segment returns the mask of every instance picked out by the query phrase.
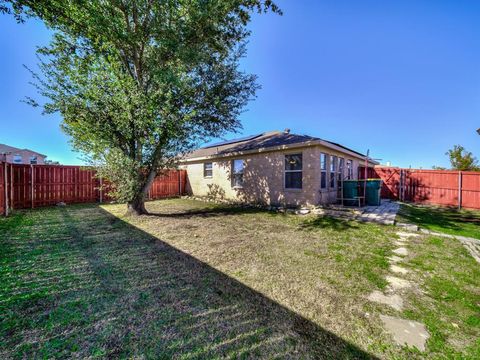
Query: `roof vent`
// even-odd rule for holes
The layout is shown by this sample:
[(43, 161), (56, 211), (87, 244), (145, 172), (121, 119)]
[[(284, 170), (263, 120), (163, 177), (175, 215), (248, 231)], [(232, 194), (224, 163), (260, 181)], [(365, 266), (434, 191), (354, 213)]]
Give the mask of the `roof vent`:
[(289, 128), (285, 128), (284, 130), (284, 134), (289, 134), (290, 133), (290, 129)]

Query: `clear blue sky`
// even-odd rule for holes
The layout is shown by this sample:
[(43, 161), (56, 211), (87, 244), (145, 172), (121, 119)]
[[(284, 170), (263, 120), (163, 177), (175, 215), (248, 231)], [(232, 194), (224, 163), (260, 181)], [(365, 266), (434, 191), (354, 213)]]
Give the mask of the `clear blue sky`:
[[(399, 1), (277, 0), (285, 16), (265, 15), (254, 17), (248, 55), (242, 64), (246, 71), (256, 73), (262, 86), (257, 98), (242, 116), (243, 134), (253, 134), (268, 130), (290, 128), (296, 133), (307, 134), (338, 142), (363, 152), (370, 148), (372, 156), (399, 166), (428, 167), (434, 165), (449, 166), (444, 152), (455, 144), (461, 144), (480, 158), (480, 137), (475, 131), (480, 125), (480, 1), (403, 0)], [(29, 85), (30, 75), (21, 65), (36, 66), (35, 47), (48, 43), (50, 34), (38, 21), (17, 25), (11, 17), (0, 16), (0, 61), (0, 142), (34, 149), (66, 164), (80, 164), (79, 155), (72, 152), (67, 138), (59, 129), (60, 116), (42, 116), (40, 111), (20, 102), (25, 95), (33, 95), (35, 90)]]

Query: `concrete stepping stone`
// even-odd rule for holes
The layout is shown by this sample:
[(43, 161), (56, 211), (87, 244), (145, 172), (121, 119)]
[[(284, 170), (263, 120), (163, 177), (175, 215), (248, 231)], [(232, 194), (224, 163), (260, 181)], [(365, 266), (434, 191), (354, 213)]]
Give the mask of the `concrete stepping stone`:
[(390, 270), (393, 272), (400, 274), (406, 274), (410, 271), (406, 269), (397, 265), (392, 264), (390, 267)]
[(379, 291), (375, 290), (366, 298), (370, 301), (387, 305), (391, 307), (396, 310), (401, 311), (403, 307), (403, 300), (400, 296), (396, 294), (386, 295)]
[(395, 235), (399, 235), (398, 236), (407, 238), (410, 237), (418, 237), (422, 235), (415, 233), (404, 232), (400, 231), (395, 233), (397, 234)]
[(403, 258), (395, 255), (393, 255), (389, 257), (388, 258), (390, 262), (391, 263), (395, 263), (399, 262), (403, 260)]
[(421, 351), (425, 351), (425, 344), (430, 335), (426, 329), (424, 324), (414, 321), (402, 319), (384, 315), (380, 315), (380, 318), (383, 323), (385, 330), (391, 334), (398, 345), (406, 345), (410, 347), (415, 347)]
[(412, 284), (410, 281), (400, 278), (393, 276), (387, 276), (386, 279), (390, 286), (393, 290), (402, 289), (408, 288), (412, 286)]
[(397, 255), (402, 256), (406, 256), (408, 255), (408, 251), (405, 247), (402, 247), (398, 248), (392, 251)]
[(403, 246), (407, 245), (407, 243), (401, 240), (396, 240), (395, 239), (394, 244), (398, 246)]

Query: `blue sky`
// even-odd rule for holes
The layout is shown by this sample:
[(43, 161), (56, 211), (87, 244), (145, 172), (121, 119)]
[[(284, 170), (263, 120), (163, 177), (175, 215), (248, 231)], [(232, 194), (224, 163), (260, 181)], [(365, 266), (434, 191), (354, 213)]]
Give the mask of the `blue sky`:
[[(408, 1), (278, 0), (277, 4), (284, 10), (284, 16), (268, 15), (254, 16), (248, 54), (241, 64), (245, 70), (257, 74), (262, 88), (241, 117), (244, 135), (276, 129), (292, 128), (292, 132), (312, 135), (338, 142), (362, 152), (370, 149), (372, 156), (399, 166), (428, 168), (434, 165), (449, 166), (445, 152), (455, 144), (461, 144), (480, 158), (480, 137), (475, 131), (480, 125), (480, 1)], [(60, 116), (42, 116), (40, 111), (19, 101), (27, 95), (35, 95), (34, 89), (29, 85), (30, 75), (21, 65), (36, 66), (35, 47), (48, 43), (50, 34), (39, 21), (18, 25), (11, 17), (1, 16), (0, 59), (0, 142), (34, 149), (66, 164), (80, 164), (79, 155), (72, 152), (67, 137), (59, 130)]]

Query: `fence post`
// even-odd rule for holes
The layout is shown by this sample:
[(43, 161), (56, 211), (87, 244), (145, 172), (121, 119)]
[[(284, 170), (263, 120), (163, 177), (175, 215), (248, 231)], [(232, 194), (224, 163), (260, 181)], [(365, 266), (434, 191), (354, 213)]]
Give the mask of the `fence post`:
[(14, 207), (14, 179), (13, 168), (13, 164), (10, 164), (10, 207), (13, 211)]
[(5, 198), (5, 216), (8, 216), (9, 212), (9, 208), (8, 185), (8, 166), (6, 161), (4, 164), (4, 182), (5, 190), (4, 188)]
[(32, 163), (30, 167), (31, 169), (31, 207), (33, 210), (34, 206), (34, 168)]
[(459, 171), (458, 176), (458, 209), (461, 209), (462, 207), (462, 182), (463, 178), (462, 171)]
[(181, 174), (180, 170), (177, 169), (178, 179), (178, 191), (180, 197), (181, 195)]
[(100, 203), (104, 202), (103, 201), (103, 180), (101, 175), (100, 177), (100, 190), (99, 188)]
[(404, 176), (404, 170), (402, 169), (400, 169), (399, 184), (399, 192), (398, 196), (400, 201), (403, 201), (403, 188), (404, 180), (403, 182)]

